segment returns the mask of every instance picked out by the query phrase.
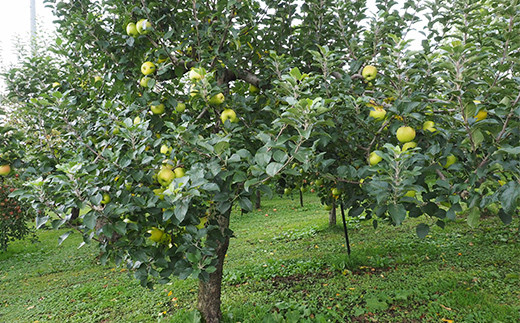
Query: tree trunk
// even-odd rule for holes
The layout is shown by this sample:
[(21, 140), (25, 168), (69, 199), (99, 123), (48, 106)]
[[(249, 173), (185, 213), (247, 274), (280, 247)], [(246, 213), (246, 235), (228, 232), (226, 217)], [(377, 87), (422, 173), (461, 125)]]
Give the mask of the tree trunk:
[(260, 209), (261, 207), (261, 194), (260, 190), (256, 190), (256, 196), (255, 207), (256, 209)]
[(337, 222), (336, 221), (336, 202), (334, 199), (332, 203), (332, 208), (329, 213), (329, 226), (336, 226)]
[(299, 191), (300, 202), (300, 206), (302, 207), (304, 206), (303, 201), (303, 193), (301, 189)]
[(222, 241), (218, 241), (216, 251), (218, 262), (216, 271), (209, 275), (209, 280), (205, 282), (206, 281), (199, 280), (198, 300), (197, 307), (206, 323), (217, 323), (221, 321), (222, 314), (220, 306), (221, 304), (221, 292), (224, 260), (229, 246), (229, 235), (225, 234), (225, 233), (229, 227), (229, 219), (230, 211), (224, 215), (219, 215), (218, 222), (220, 229), (224, 237)]

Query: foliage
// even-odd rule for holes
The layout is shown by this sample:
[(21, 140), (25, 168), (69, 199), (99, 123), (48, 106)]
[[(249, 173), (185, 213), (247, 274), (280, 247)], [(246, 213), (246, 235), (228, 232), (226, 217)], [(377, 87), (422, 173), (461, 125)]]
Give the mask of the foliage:
[[(155, 282), (167, 283), (172, 276), (200, 278), (201, 293), (218, 297), (223, 263), (231, 234), (229, 226), (231, 208), (238, 204), (245, 212), (252, 210), (251, 194), (257, 190), (271, 195), (271, 182), (304, 188), (305, 181), (325, 181), (318, 189), (322, 202), (329, 205), (335, 199), (347, 207), (350, 216), (371, 219), (375, 228), (381, 221), (399, 225), (408, 217), (423, 217), (416, 230), (420, 237), (426, 237), (433, 219), (439, 227), (467, 211), (469, 225), (476, 226), (482, 213), (492, 212), (508, 225), (518, 213), (520, 178), (519, 146), (520, 138), (520, 97), (518, 93), (519, 1), (465, 1), (405, 2), (399, 11), (396, 1), (376, 0), (377, 14), (368, 15), (365, 1), (306, 1), (300, 6), (290, 1), (152, 1), (130, 2), (123, 0), (61, 2), (48, 0), (58, 18), (58, 34), (52, 55), (33, 58), (7, 79), (17, 110), (13, 124), (27, 132), (26, 189), (14, 193), (40, 210), (52, 210), (61, 218), (52, 220), (55, 228), (69, 221), (71, 210), (86, 209), (80, 228), (86, 243), (99, 239), (103, 262), (110, 257), (132, 269), (144, 287)], [(422, 14), (427, 22), (426, 37), (420, 50), (411, 50), (406, 35)], [(417, 147), (405, 150), (394, 134), (403, 125), (416, 129)], [(144, 19), (149, 22), (153, 31), (137, 35), (125, 34), (127, 24)], [(365, 80), (360, 73), (366, 65), (374, 65), (379, 71), (375, 80)], [(50, 67), (33, 81), (24, 84), (21, 78), (43, 68), (41, 63)], [(168, 184), (163, 175), (179, 168), (186, 171)], [(386, 109), (385, 119), (379, 121), (368, 116), (372, 109)], [(374, 150), (383, 160), (371, 167), (367, 159)], [(143, 77), (141, 65), (156, 65), (155, 73)], [(164, 114), (150, 114), (150, 106), (166, 105)], [(221, 115), (230, 108), (238, 117), (225, 122)], [(164, 232), (159, 241), (149, 240), (149, 232)], [(36, 221), (39, 226), (50, 220), (44, 211)], [(179, 103), (188, 105), (183, 112), (176, 109)], [(211, 314), (217, 322), (221, 312)], [(423, 126), (433, 120), (435, 127)]]

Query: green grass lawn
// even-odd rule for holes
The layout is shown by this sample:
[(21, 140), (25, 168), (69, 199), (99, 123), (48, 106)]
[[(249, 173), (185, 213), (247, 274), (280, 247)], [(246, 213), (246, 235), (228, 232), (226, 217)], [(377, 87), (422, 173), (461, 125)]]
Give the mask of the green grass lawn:
[[(484, 219), (477, 229), (470, 228), (463, 219), (448, 224), (445, 229), (433, 228), (425, 239), (417, 239), (414, 228), (420, 220), (409, 219), (400, 228), (382, 224), (375, 230), (369, 222), (349, 221), (352, 255), (346, 255), (342, 227), (329, 228), (327, 214), (313, 195), (305, 195), (305, 207), (301, 208), (297, 199), (281, 199), (265, 200), (261, 210), (242, 215), (235, 211), (231, 225), (236, 237), (232, 239), (225, 266), (222, 306), (226, 322), (450, 322), (520, 322), (520, 243), (518, 218), (509, 226), (503, 226), (496, 218)], [(84, 246), (78, 249), (82, 237), (73, 234), (61, 245), (57, 247), (57, 238), (67, 230), (42, 230), (38, 232), (40, 244), (21, 240), (11, 244), (6, 252), (0, 254), (0, 322), (182, 322), (197, 321), (197, 313), (192, 311), (196, 301), (197, 281), (190, 279), (156, 286), (155, 290), (144, 289), (120, 267), (98, 265), (96, 246)]]

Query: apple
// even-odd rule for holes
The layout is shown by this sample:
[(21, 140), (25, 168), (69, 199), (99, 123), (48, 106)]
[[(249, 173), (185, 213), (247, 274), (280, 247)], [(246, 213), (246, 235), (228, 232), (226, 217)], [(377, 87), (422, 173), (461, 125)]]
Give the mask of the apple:
[(139, 82), (140, 86), (143, 87), (148, 87), (148, 84), (151, 79), (152, 78), (147, 77), (143, 77)]
[(136, 24), (136, 28), (138, 33), (143, 35), (147, 34), (151, 31), (152, 27), (150, 22), (146, 19), (140, 19)]
[(284, 191), (284, 195), (289, 195), (291, 193), (291, 189), (289, 188), (285, 188)]
[(323, 179), (319, 178), (321, 179), (318, 179), (315, 181), (315, 185), (319, 187), (319, 186), (323, 185), (323, 181), (324, 183)]
[(341, 193), (339, 189), (337, 188), (332, 188), (331, 191), (332, 195), (335, 197), (339, 196)]
[(154, 194), (159, 197), (160, 200), (164, 200), (164, 189), (162, 188), (158, 188), (153, 190)]
[(402, 150), (403, 152), (408, 150), (409, 149), (417, 147), (417, 143), (413, 141), (409, 141), (411, 142), (404, 143), (402, 147)]
[(176, 178), (181, 178), (185, 176), (185, 172), (184, 168), (180, 167), (178, 167), (173, 170), (173, 171), (175, 175)]
[(481, 110), (473, 117), (477, 120), (475, 121), (480, 121), (486, 119), (488, 115), (488, 112), (485, 110)]
[(135, 125), (139, 125), (137, 124), (141, 123), (141, 118), (138, 116), (134, 118), (133, 123)]
[(175, 108), (176, 111), (180, 113), (184, 112), (186, 108), (186, 104), (182, 102), (178, 102), (176, 107)]
[(221, 120), (225, 125), (226, 120), (228, 120), (233, 123), (239, 122), (238, 121), (238, 119), (234, 110), (230, 109), (225, 109), (221, 114)]
[(249, 84), (249, 91), (251, 94), (255, 94), (259, 93), (260, 89), (254, 85), (253, 84)]
[(160, 149), (160, 151), (162, 154), (166, 154), (170, 152), (171, 152), (172, 148), (167, 146), (166, 144), (163, 144)]
[(113, 136), (114, 135), (118, 135), (120, 133), (120, 129), (119, 127), (115, 127), (112, 131)]
[(423, 130), (426, 131), (433, 132), (437, 131), (435, 127), (434, 129), (435, 123), (432, 121), (425, 121), (423, 124)]
[(157, 179), (160, 185), (161, 185), (165, 187), (169, 185), (175, 178), (175, 173), (170, 169), (166, 167), (164, 167), (163, 166), (157, 175)]
[(101, 82), (102, 81), (102, 77), (98, 75), (99, 76), (95, 76), (94, 79), (94, 83)]
[(168, 56), (163, 54), (160, 54), (157, 60), (157, 63), (160, 63), (158, 64), (166, 62), (168, 60)]
[(377, 74), (377, 68), (371, 65), (368, 65), (363, 68), (362, 73), (363, 78), (368, 81), (371, 81), (375, 79)]
[(209, 104), (214, 105), (221, 105), (225, 100), (224, 94), (220, 93), (211, 97), (208, 101)]
[(192, 84), (190, 87), (190, 96), (193, 97), (197, 96), (199, 93), (200, 92), (196, 89), (195, 88), (195, 84)]
[(369, 116), (379, 121), (379, 120), (383, 120), (386, 114), (386, 110), (382, 108), (378, 107), (374, 107), (376, 108), (370, 110)]
[(109, 194), (107, 193), (103, 193), (102, 197), (103, 195), (103, 197), (101, 201), (101, 204), (105, 204), (109, 203), (111, 199)]
[(195, 82), (201, 80), (205, 74), (203, 69), (201, 68), (192, 68), (189, 73), (188, 76), (191, 81)]
[(159, 115), (165, 112), (165, 105), (161, 103), (162, 104), (156, 105), (151, 105), (150, 110), (151, 108), (152, 113), (156, 115)]
[(1, 165), (0, 168), (0, 176), (4, 176), (8, 175), (11, 171), (11, 169), (10, 165)]
[(201, 229), (204, 228), (205, 224), (208, 220), (207, 216), (201, 218), (199, 224), (197, 225), (196, 226), (197, 229)]
[(402, 126), (397, 130), (396, 134), (397, 138), (399, 141), (404, 143), (412, 141), (415, 138), (416, 134), (415, 130), (412, 128), (408, 126)]
[(157, 243), (161, 242), (163, 240), (164, 232), (164, 231), (155, 227), (154, 227), (150, 230), (148, 230), (148, 233), (150, 233), (150, 235), (149, 239)]
[(382, 161), (382, 157), (378, 155), (375, 151), (374, 151), (370, 153), (369, 158), (369, 163), (371, 166), (375, 166), (376, 165), (381, 161)]
[(445, 163), (444, 168), (448, 168), (449, 167), (453, 164), (457, 162), (457, 157), (452, 154), (451, 153), (448, 157), (447, 155), (446, 161), (446, 165)]
[(404, 195), (405, 197), (409, 197), (414, 198), (416, 195), (416, 191), (414, 190), (411, 190), (407, 191)]
[(127, 24), (126, 29), (127, 35), (132, 37), (136, 37), (140, 34), (139, 33), (137, 29), (136, 24), (132, 22), (131, 22)]
[(143, 63), (141, 67), (141, 72), (145, 75), (149, 75), (155, 72), (156, 68), (155, 64), (149, 61), (147, 61)]

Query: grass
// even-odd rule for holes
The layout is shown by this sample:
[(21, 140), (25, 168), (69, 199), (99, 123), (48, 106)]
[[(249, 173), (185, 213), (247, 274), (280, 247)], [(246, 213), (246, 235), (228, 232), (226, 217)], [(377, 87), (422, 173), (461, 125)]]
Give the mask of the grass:
[[(509, 226), (504, 226), (494, 218), (483, 219), (479, 227), (472, 230), (463, 219), (448, 224), (445, 229), (433, 228), (425, 239), (416, 239), (414, 227), (421, 220), (409, 219), (400, 227), (381, 225), (375, 230), (368, 222), (349, 221), (352, 255), (346, 254), (341, 227), (328, 228), (327, 212), (322, 210), (317, 199), (311, 195), (305, 195), (306, 207), (300, 208), (298, 200), (282, 199), (264, 200), (262, 210), (242, 215), (234, 213), (231, 226), (235, 233), (226, 260), (222, 301), (225, 322), (440, 322), (450, 320), (457, 322), (520, 322), (520, 257), (518, 219)], [(96, 247), (88, 245), (78, 249), (81, 237), (72, 234), (62, 245), (57, 246), (57, 238), (66, 231), (40, 230), (40, 244), (18, 241), (9, 246), (8, 252), (0, 253), (0, 322), (184, 322), (197, 321), (198, 315), (193, 309), (196, 301), (197, 281), (190, 279), (157, 286), (155, 290), (144, 289), (120, 267), (98, 265)]]

